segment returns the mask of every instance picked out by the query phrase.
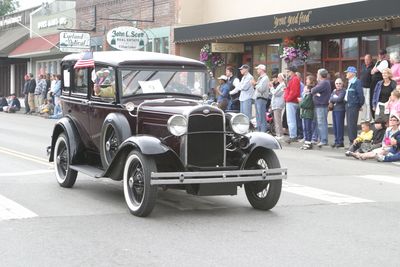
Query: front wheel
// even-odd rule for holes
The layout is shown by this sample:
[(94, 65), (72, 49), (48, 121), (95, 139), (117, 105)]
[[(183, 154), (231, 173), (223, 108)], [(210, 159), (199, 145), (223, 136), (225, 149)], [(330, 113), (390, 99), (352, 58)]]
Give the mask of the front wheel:
[(63, 133), (58, 136), (54, 149), (54, 161), (55, 173), (57, 181), (61, 187), (71, 188), (74, 184), (76, 180), (77, 176), (77, 171), (70, 169), (70, 152), (68, 139), (64, 133)]
[[(281, 192), (282, 186), (282, 180), (273, 180), (271, 181), (264, 181), (250, 182), (245, 184), (245, 192), (248, 200), (253, 207), (253, 208), (261, 210), (269, 210), (273, 208), (279, 200)], [(280, 168), (280, 164), (278, 159), (275, 153), (271, 149), (266, 151), (259, 151), (252, 155), (247, 161), (245, 169), (269, 169)]]
[(157, 187), (150, 184), (151, 176), (151, 172), (156, 172), (156, 165), (154, 160), (141, 154), (139, 151), (132, 151), (128, 156), (125, 163), (123, 175), (123, 183), (125, 200), (130, 211), (134, 216), (144, 217), (148, 216), (154, 208), (157, 196)]

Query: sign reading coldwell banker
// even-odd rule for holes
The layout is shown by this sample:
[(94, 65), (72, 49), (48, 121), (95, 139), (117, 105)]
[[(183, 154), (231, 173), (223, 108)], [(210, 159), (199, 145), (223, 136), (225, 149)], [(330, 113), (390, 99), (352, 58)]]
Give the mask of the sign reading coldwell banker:
[(126, 50), (131, 51), (138, 50), (144, 47), (147, 43), (147, 34), (143, 31), (137, 28), (133, 27), (119, 27), (110, 30), (107, 34), (107, 41), (109, 45), (119, 50)]
[(69, 32), (61, 32), (60, 35), (60, 51), (65, 52), (80, 52), (89, 51), (90, 49), (90, 35), (89, 33)]

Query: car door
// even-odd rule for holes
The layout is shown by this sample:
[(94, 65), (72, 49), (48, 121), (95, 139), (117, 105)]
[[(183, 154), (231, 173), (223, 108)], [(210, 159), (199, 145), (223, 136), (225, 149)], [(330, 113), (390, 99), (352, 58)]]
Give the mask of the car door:
[(116, 92), (116, 79), (115, 68), (109, 66), (103, 65), (96, 65), (95, 69), (91, 73), (91, 83), (89, 92), (90, 96), (90, 135), (96, 149), (96, 151), (100, 151), (100, 146), (103, 124), (108, 114), (113, 113), (119, 113), (121, 108), (117, 103)]

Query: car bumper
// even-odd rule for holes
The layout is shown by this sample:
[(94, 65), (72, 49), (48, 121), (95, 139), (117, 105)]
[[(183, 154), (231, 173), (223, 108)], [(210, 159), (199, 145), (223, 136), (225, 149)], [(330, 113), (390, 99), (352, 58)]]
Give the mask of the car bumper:
[(166, 185), (187, 184), (220, 183), (244, 183), (248, 182), (259, 181), (282, 180), (287, 178), (287, 169), (281, 168), (277, 169), (264, 169), (250, 170), (220, 171), (213, 171), (191, 172), (151, 172), (151, 185)]

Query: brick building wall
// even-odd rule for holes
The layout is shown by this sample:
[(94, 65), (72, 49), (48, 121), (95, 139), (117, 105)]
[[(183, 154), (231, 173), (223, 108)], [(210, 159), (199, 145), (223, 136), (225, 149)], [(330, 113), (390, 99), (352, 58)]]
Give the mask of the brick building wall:
[[(107, 50), (105, 36), (110, 29), (121, 26), (132, 26), (143, 30), (151, 28), (170, 26), (174, 26), (176, 22), (176, 0), (76, 0), (76, 24), (78, 29), (90, 30), (95, 28), (95, 31), (91, 32), (90, 31), (91, 37), (104, 37), (104, 49)], [(171, 28), (170, 45), (170, 53), (174, 53), (175, 49), (172, 41), (173, 39), (173, 31)], [(153, 1), (154, 3), (154, 22), (128, 21), (120, 21), (125, 19), (134, 20), (142, 20), (151, 21), (153, 18)], [(115, 20), (105, 20), (107, 19), (117, 19)]]

